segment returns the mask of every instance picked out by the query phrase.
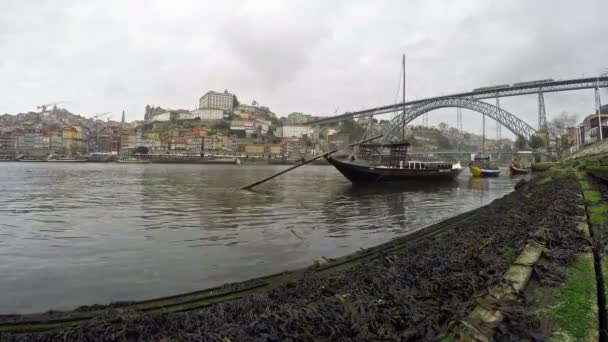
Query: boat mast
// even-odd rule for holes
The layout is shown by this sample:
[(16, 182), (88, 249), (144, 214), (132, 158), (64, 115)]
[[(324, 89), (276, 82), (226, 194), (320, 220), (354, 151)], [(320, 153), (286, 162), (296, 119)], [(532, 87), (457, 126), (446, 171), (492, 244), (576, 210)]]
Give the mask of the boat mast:
[(482, 120), (482, 155), (486, 156), (485, 155), (485, 114), (482, 114), (483, 119)]
[(403, 110), (402, 131), (402, 142), (405, 142), (405, 118), (406, 106), (405, 101), (406, 91), (405, 86), (406, 88), (406, 79), (405, 58), (406, 58), (404, 53), (402, 58), (403, 78), (403, 90), (402, 88), (403, 96)]

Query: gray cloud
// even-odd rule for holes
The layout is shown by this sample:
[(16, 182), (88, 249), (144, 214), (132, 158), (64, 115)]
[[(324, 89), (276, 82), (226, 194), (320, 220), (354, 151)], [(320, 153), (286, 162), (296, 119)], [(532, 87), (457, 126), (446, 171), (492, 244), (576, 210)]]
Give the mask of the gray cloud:
[[(66, 0), (27, 2), (8, 0), (0, 2), (0, 90), (2, 111), (15, 112), (31, 110), (39, 103), (68, 99), (70, 109), (86, 115), (113, 110), (115, 120), (125, 108), (128, 120), (141, 119), (146, 103), (176, 108), (193, 108), (204, 91), (230, 89), (246, 102), (256, 99), (282, 116), (294, 110), (330, 116), (337, 106), (343, 112), (394, 102), (402, 53), (406, 52), (408, 59), (407, 93), (409, 99), (463, 91), (481, 86), (545, 78), (564, 78), (595, 74), (608, 67), (607, 26), (602, 14), (608, 11), (608, 3), (602, 0), (489, 2), (478, 0), (452, 2), (436, 1), (338, 1), (255, 1), (204, 2), (195, 0), (134, 2), (113, 0), (102, 2), (78, 2)], [(548, 115), (565, 110), (582, 116), (593, 111), (593, 93), (588, 91), (569, 94), (551, 94), (546, 96)], [(531, 124), (536, 124), (536, 97), (502, 99), (501, 105)], [(455, 123), (455, 110), (446, 109), (431, 113), (429, 121)], [(477, 114), (465, 113), (465, 127), (475, 131), (481, 126)]]

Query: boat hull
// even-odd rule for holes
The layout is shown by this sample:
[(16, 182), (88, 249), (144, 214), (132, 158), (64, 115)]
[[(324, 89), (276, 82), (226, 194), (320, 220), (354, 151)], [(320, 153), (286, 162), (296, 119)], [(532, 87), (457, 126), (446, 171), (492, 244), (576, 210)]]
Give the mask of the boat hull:
[(358, 165), (337, 160), (329, 156), (325, 156), (326, 160), (338, 170), (343, 175), (353, 183), (368, 183), (394, 181), (421, 180), (454, 180), (460, 173), (462, 169), (409, 169), (387, 168), (382, 168)]
[(152, 163), (148, 160), (117, 160), (116, 163), (134, 164), (149, 164)]
[(530, 169), (526, 169), (518, 168), (512, 165), (510, 167), (510, 171), (512, 175), (521, 175), (530, 173), (531, 171)]
[(223, 165), (236, 164), (240, 164), (239, 160), (237, 159), (218, 159), (214, 160), (213, 159), (209, 160), (203, 160), (198, 163), (203, 164), (212, 164)]
[(469, 169), (471, 173), (474, 177), (498, 177), (500, 173), (500, 170), (487, 169), (483, 169), (478, 167), (474, 165), (469, 165)]

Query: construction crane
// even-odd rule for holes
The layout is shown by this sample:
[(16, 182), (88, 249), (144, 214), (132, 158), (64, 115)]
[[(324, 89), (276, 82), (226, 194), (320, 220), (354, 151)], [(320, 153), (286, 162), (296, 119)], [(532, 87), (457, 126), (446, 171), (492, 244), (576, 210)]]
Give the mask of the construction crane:
[(91, 118), (96, 119), (100, 117), (105, 116), (112, 113), (113, 112), (103, 112), (105, 113), (100, 113), (93, 116), (93, 117)]
[(59, 102), (54, 102), (46, 104), (40, 105), (39, 105), (35, 108), (40, 109), (42, 114), (46, 112), (47, 112), (47, 107), (50, 106), (56, 105), (62, 103), (66, 102), (64, 101), (57, 101)]

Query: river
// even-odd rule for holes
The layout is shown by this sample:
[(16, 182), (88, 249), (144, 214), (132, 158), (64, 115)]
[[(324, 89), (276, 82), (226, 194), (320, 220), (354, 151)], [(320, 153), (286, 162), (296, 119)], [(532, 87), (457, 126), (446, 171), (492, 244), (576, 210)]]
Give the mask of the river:
[(304, 166), (260, 186), (254, 191), (243, 191), (239, 188), (287, 167), (278, 165), (221, 165), (54, 163), (28, 163), (2, 162), (0, 169), (0, 313), (27, 313), (128, 300), (140, 300), (192, 291), (310, 265), (317, 259), (340, 256), (378, 244), (488, 203), (512, 191), (516, 179), (509, 178), (507, 170), (497, 179), (475, 179), (466, 171), (453, 183), (438, 185), (368, 186), (354, 187), (331, 166)]

